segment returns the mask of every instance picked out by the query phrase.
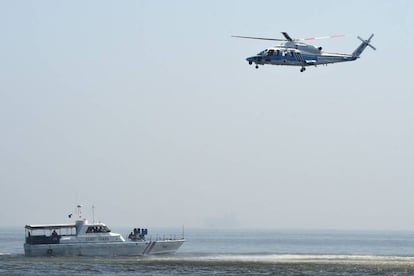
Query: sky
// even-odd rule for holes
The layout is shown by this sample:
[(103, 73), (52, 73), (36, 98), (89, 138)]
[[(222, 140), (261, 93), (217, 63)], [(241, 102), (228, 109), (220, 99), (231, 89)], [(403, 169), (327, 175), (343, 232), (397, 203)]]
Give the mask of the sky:
[[(413, 230), (414, 191), (414, 102), (412, 74), (414, 35), (413, 1), (252, 1), (159, 1), (79, 1), (12, 1), (0, 0), (0, 226), (22, 226), (26, 224), (65, 223), (77, 204), (83, 204), (83, 215), (90, 218), (93, 205), (95, 218), (113, 226), (145, 225), (149, 226), (229, 228)], [(257, 70), (244, 59), (274, 44), (270, 41), (244, 40), (230, 37), (238, 35), (280, 38), (282, 30), (295, 37), (347, 34), (344, 38), (317, 41), (315, 45), (332, 52), (352, 53), (359, 44), (358, 35), (366, 39), (374, 32), (372, 43), (378, 51), (367, 48), (358, 61), (309, 68), (301, 74), (298, 67), (263, 66)]]

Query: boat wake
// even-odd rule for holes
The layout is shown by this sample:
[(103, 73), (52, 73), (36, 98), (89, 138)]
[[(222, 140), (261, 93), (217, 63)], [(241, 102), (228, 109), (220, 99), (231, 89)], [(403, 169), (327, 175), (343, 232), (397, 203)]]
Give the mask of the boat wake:
[(341, 255), (319, 254), (251, 254), (234, 254), (228, 253), (224, 254), (202, 253), (183, 253), (172, 255), (156, 255), (132, 257), (117, 256), (107, 257), (103, 256), (95, 257), (82, 256), (60, 257), (32, 257), (28, 258), (21, 254), (0, 253), (0, 259), (27, 261), (31, 261), (36, 260), (40, 262), (63, 262), (92, 263), (132, 264), (136, 263), (141, 264), (192, 264), (207, 265), (216, 264), (214, 265), (239, 264), (318, 264), (341, 265), (356, 265), (379, 266), (400, 266), (414, 268), (414, 256), (386, 256), (364, 255)]
[(269, 264), (313, 263), (316, 264), (340, 264), (383, 265), (414, 266), (414, 257), (410, 256), (382, 256), (360, 255), (317, 255), (295, 254), (210, 254), (179, 254), (172, 256), (150, 256), (138, 260), (145, 262), (172, 262), (217, 263), (246, 263)]
[(181, 253), (173, 255), (155, 255), (135, 257), (104, 257), (72, 256), (27, 257), (21, 254), (12, 256), (0, 255), (0, 275), (21, 275), (23, 270), (25, 275), (42, 275), (73, 274), (74, 271), (80, 275), (94, 275), (98, 274), (111, 275), (196, 275), (228, 274), (233, 275), (246, 274), (246, 270), (252, 274), (271, 275), (398, 275), (414, 275), (414, 256), (381, 256), (359, 255), (335, 255), (280, 254), (247, 254)]

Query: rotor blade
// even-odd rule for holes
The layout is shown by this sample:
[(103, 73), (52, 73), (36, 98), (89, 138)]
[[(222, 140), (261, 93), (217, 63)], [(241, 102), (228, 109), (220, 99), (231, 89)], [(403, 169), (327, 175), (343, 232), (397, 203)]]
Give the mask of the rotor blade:
[(337, 38), (344, 37), (347, 35), (343, 34), (336, 34), (334, 35), (318, 37), (314, 37), (302, 38), (296, 39), (294, 40), (305, 41), (309, 41), (322, 39), (326, 39)]
[(292, 41), (294, 40), (286, 33), (288, 32), (282, 32), (283, 36), (287, 39), (285, 40)]
[(234, 37), (238, 38), (253, 39), (263, 40), (276, 41), (286, 41), (286, 39), (269, 38), (256, 37), (242, 36), (241, 36), (231, 36)]

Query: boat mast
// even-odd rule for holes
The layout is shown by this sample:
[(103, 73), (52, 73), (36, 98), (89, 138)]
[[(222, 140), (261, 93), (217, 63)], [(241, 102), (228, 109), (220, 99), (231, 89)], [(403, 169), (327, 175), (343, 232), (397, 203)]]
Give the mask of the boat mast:
[(79, 203), (77, 206), (77, 214), (80, 221), (82, 217), (81, 207), (82, 209), (82, 207)]

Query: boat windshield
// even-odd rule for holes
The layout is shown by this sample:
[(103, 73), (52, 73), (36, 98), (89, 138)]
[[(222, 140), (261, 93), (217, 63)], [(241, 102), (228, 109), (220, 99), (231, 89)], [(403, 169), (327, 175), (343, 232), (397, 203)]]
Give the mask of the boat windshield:
[(106, 226), (104, 225), (98, 225), (100, 226), (89, 226), (87, 229), (86, 233), (107, 233), (112, 231)]

